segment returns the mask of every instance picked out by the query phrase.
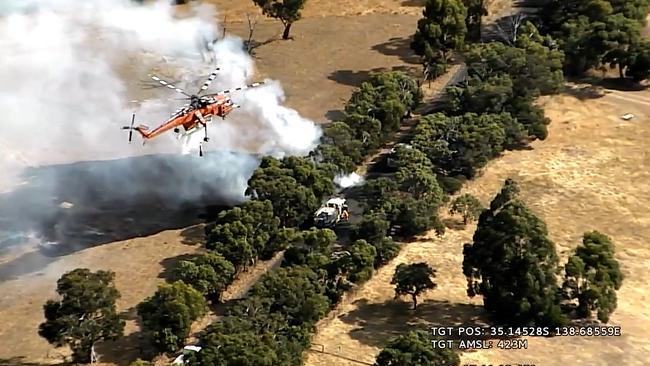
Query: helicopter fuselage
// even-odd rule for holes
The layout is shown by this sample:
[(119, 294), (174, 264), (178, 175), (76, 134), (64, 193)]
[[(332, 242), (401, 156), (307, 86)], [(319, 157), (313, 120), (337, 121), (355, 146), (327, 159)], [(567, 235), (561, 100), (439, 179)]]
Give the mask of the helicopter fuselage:
[(216, 116), (224, 118), (232, 111), (233, 107), (232, 101), (229, 97), (221, 95), (211, 97), (214, 102), (208, 103), (202, 101), (198, 101), (192, 106), (191, 104), (183, 114), (173, 117), (150, 132), (143, 126), (139, 126), (135, 128), (142, 136), (146, 140), (152, 139), (168, 131), (182, 127), (187, 131), (195, 128), (199, 124), (204, 125), (208, 123), (211, 117)]

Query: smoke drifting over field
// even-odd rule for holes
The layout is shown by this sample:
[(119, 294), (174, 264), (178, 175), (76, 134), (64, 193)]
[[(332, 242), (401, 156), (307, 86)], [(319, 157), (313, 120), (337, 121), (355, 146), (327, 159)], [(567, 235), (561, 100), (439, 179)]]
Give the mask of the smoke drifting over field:
[[(151, 70), (193, 94), (216, 66), (221, 69), (210, 90), (219, 91), (251, 82), (255, 72), (253, 60), (244, 52), (240, 38), (227, 37), (213, 44), (212, 62), (206, 63), (203, 45), (220, 34), (215, 9), (203, 5), (190, 8), (192, 15), (176, 19), (172, 6), (163, 1), (144, 6), (125, 0), (2, 0), (0, 5), (0, 104), (2, 131), (0, 136), (0, 248), (3, 232), (14, 231), (13, 222), (51, 223), (63, 211), (74, 212), (84, 205), (92, 205), (98, 196), (103, 203), (118, 202), (135, 204), (144, 194), (170, 205), (194, 203), (206, 196), (221, 195), (220, 199), (231, 203), (242, 199), (247, 179), (257, 165), (257, 158), (242, 152), (279, 156), (308, 154), (320, 137), (320, 128), (283, 105), (284, 95), (279, 82), (268, 80), (267, 86), (232, 95), (233, 101), (243, 106), (226, 119), (209, 125), (210, 143), (203, 146), (207, 156), (201, 160), (196, 154), (197, 143), (203, 136), (203, 131), (186, 141), (177, 141), (171, 133), (143, 146), (136, 135), (132, 144), (127, 144), (127, 133), (118, 128), (129, 123), (132, 111), (136, 113), (136, 122), (155, 127), (186, 101), (175, 100), (184, 96), (166, 88), (142, 89)], [(115, 163), (90, 163), (71, 167), (71, 161), (117, 160)], [(21, 211), (21, 197), (31, 197), (30, 209)], [(147, 154), (173, 154), (168, 156), (133, 158)], [(71, 208), (60, 208), (63, 199), (72, 204)], [(62, 163), (61, 168), (44, 166)]]

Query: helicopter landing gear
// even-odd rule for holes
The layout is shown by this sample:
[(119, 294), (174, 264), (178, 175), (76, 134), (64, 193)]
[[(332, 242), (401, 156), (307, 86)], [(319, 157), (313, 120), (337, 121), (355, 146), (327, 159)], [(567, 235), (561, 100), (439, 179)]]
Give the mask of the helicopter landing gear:
[(179, 133), (180, 131), (180, 129), (178, 128), (174, 128), (173, 132), (175, 133)]

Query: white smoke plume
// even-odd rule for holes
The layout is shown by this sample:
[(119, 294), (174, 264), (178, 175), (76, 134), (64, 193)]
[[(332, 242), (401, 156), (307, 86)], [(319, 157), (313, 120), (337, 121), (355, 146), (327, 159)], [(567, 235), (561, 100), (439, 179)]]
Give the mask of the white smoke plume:
[(338, 185), (341, 188), (347, 188), (360, 185), (364, 183), (364, 178), (356, 173), (353, 172), (347, 175), (341, 175), (343, 174), (337, 175), (334, 179), (334, 183)]
[[(254, 82), (255, 66), (238, 38), (226, 37), (213, 44), (212, 63), (205, 63), (203, 43), (216, 39), (220, 33), (215, 9), (202, 5), (191, 7), (189, 16), (177, 17), (173, 6), (166, 0), (143, 5), (127, 0), (1, 0), (0, 6), (0, 107), (2, 132), (0, 138), (0, 239), (3, 232), (26, 228), (11, 227), (18, 222), (37, 222), (63, 236), (59, 218), (86, 214), (85, 209), (99, 214), (102, 209), (115, 211), (117, 203), (131, 205), (144, 194), (150, 204), (143, 210), (156, 211), (152, 204), (188, 204), (215, 194), (230, 202), (242, 201), (247, 180), (257, 165), (259, 155), (305, 155), (316, 146), (321, 134), (317, 125), (282, 105), (284, 95), (279, 81), (267, 80), (268, 85), (232, 95), (233, 101), (242, 106), (223, 121), (217, 119), (207, 128), (211, 141), (203, 146), (206, 158), (196, 156), (197, 143), (203, 136), (203, 130), (185, 141), (178, 141), (171, 132), (143, 146), (136, 133), (131, 144), (127, 144), (127, 133), (119, 128), (130, 123), (131, 113), (136, 112), (136, 122), (154, 128), (185, 102), (182, 95), (166, 88), (142, 89), (145, 84), (152, 84), (146, 75), (152, 71), (191, 93), (195, 92), (216, 66), (221, 68), (210, 90), (214, 92)], [(64, 201), (73, 204), (67, 211), (59, 205)]]

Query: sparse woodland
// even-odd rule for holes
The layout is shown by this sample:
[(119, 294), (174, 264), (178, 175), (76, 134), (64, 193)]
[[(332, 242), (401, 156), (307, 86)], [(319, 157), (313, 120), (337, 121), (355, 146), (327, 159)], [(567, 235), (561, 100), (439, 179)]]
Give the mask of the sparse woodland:
[[(369, 180), (354, 193), (364, 208), (359, 222), (350, 231), (348, 243), (341, 248), (334, 230), (309, 228), (307, 222), (322, 201), (334, 192), (333, 178), (337, 174), (351, 172), (390, 139), (423, 101), (419, 85), (411, 76), (400, 72), (377, 73), (353, 92), (344, 108), (345, 117), (325, 127), (321, 145), (308, 156), (281, 159), (265, 158), (249, 180), (250, 201), (219, 214), (216, 220), (206, 225), (206, 254), (178, 264), (173, 283), (161, 285), (157, 292), (137, 307), (145, 329), (157, 351), (173, 353), (183, 346), (192, 322), (206, 312), (206, 304), (220, 301), (220, 295), (241, 271), (284, 250), (282, 266), (263, 275), (244, 300), (238, 301), (225, 316), (205, 329), (200, 336), (201, 352), (189, 355), (189, 365), (248, 365), (253, 366), (301, 365), (317, 322), (337, 305), (346, 291), (370, 279), (375, 269), (388, 263), (401, 250), (396, 238), (405, 239), (433, 229), (442, 236), (445, 229), (437, 213), (466, 179), (471, 179), (489, 162), (505, 150), (519, 148), (536, 139), (546, 139), (548, 121), (535, 98), (562, 91), (565, 73), (580, 73), (603, 66), (621, 66), (621, 75), (638, 80), (647, 78), (650, 55), (648, 42), (640, 39), (640, 25), (648, 10), (647, 0), (550, 1), (539, 22), (523, 21), (515, 38), (501, 42), (476, 43), (485, 9), (482, 1), (428, 0), (411, 47), (421, 56), (426, 78), (437, 77), (461, 52), (467, 67), (467, 79), (446, 89), (446, 98), (436, 113), (417, 117), (409, 147), (397, 147), (392, 174)], [(561, 271), (558, 255), (544, 223), (518, 197), (518, 184), (509, 179), (485, 210), (473, 196), (461, 196), (452, 203), (452, 211), (461, 214), (464, 221), (479, 220), (472, 242), (465, 245), (463, 271), (468, 280), (468, 296), (482, 296), (485, 307), (497, 322), (515, 325), (559, 325), (575, 319), (594, 318), (606, 322), (616, 307), (616, 292), (623, 280), (610, 238), (596, 231), (585, 233), (584, 239)], [(376, 365), (402, 364), (416, 356), (421, 365), (459, 364), (458, 355), (451, 351), (432, 350), (427, 334), (415, 332), (393, 339), (378, 356)], [(410, 295), (417, 307), (417, 295), (426, 290), (435, 291), (435, 269), (423, 263), (399, 266), (393, 280), (397, 295)], [(267, 15), (282, 19), (287, 39), (291, 24), (298, 19), (304, 1), (284, 2), (292, 4), (291, 12), (280, 9), (281, 1), (255, 1)], [(67, 325), (57, 325), (52, 303), (47, 303), (44, 337), (53, 342), (77, 343), (49, 334)], [(119, 326), (112, 321), (104, 326), (114, 330), (87, 339), (79, 332), (79, 344), (87, 344), (119, 335)], [(114, 298), (95, 311), (113, 311)]]

